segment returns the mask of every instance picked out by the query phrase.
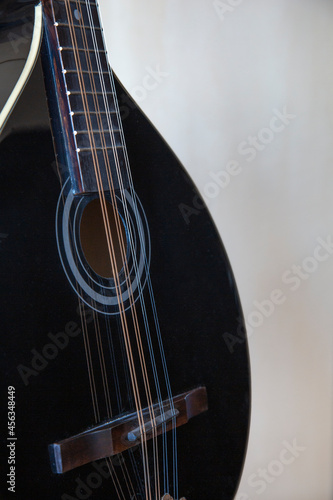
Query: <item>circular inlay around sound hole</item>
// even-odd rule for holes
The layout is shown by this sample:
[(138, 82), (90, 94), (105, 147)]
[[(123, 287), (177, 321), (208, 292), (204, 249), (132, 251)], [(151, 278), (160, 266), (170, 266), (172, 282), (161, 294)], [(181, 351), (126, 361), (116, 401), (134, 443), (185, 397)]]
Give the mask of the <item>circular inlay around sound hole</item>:
[[(114, 274), (112, 270), (110, 251), (107, 241), (105, 222), (102, 212), (100, 199), (96, 198), (85, 206), (81, 219), (80, 228), (80, 237), (82, 249), (85, 257), (88, 263), (95, 273), (104, 278), (114, 278)], [(115, 258), (116, 268), (118, 274), (124, 266), (123, 257), (125, 257), (127, 248), (126, 241), (126, 232), (121, 218), (110, 202), (106, 201), (106, 209)], [(117, 231), (117, 227), (116, 218), (120, 227), (120, 231)]]

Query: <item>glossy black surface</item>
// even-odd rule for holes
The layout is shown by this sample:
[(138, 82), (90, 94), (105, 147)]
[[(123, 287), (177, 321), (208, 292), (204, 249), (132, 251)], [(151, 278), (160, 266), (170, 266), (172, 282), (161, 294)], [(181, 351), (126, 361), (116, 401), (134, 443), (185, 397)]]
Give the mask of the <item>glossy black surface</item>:
[(26, 23), (26, 17), (31, 15), (34, 10), (30, 8), (38, 4), (38, 0), (0, 0), (0, 28), (9, 27), (9, 25), (18, 25)]
[(30, 48), (32, 31), (34, 26), (34, 7), (33, 2), (29, 1), (17, 2), (19, 1), (6, 1), (2, 0), (0, 3), (0, 112), (7, 101), (24, 67)]
[[(0, 146), (0, 257), (2, 334), (1, 343), (1, 471), (8, 471), (6, 387), (14, 386), (16, 390), (16, 499), (95, 499), (132, 498), (123, 479), (124, 463), (115, 461), (113, 467), (125, 494), (118, 496), (104, 464), (90, 464), (61, 476), (52, 474), (47, 449), (49, 444), (77, 433), (94, 424), (94, 420), (78, 309), (78, 297), (70, 285), (60, 262), (55, 234), (55, 215), (60, 192), (50, 132), (32, 132), (10, 136)], [(197, 191), (176, 158), (154, 128), (117, 84), (118, 94), (135, 187), (148, 220), (151, 242), (151, 276), (173, 394), (178, 394), (200, 385), (207, 386), (209, 410), (177, 431), (179, 482), (179, 496), (191, 500), (214, 498), (228, 500), (233, 498), (240, 477), (248, 436), (250, 383), (247, 344), (244, 339), (237, 342), (232, 353), (225, 340), (225, 332), (240, 338), (242, 315), (232, 271), (219, 237), (206, 208), (197, 210), (186, 223), (180, 209), (181, 204), (192, 207)], [(122, 334), (117, 319), (99, 314), (103, 348), (108, 355), (107, 370), (111, 399), (115, 414), (134, 409), (124, 366)], [(145, 498), (140, 480), (140, 449), (123, 456), (138, 499)], [(56, 332), (67, 332), (68, 344), (62, 348), (47, 350), (46, 345), (53, 344)], [(93, 360), (98, 358), (93, 321), (89, 321)], [(0, 485), (0, 498), (12, 498), (3, 473)], [(101, 421), (108, 416), (103, 396), (99, 396)], [(153, 315), (146, 288), (147, 312), (150, 321)], [(42, 361), (39, 355), (48, 351), (54, 358)], [(45, 98), (39, 95), (36, 106), (45, 106)], [(119, 375), (119, 387), (115, 383), (115, 366)], [(97, 385), (102, 387), (102, 380), (97, 375)], [(88, 322), (91, 316), (86, 306)], [(158, 371), (162, 363), (157, 358)]]

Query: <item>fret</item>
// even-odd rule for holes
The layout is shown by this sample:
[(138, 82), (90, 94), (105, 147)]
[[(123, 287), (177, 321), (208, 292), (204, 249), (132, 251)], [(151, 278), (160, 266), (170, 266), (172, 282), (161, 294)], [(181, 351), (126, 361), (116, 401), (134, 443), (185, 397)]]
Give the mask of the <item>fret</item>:
[[(92, 30), (92, 32), (102, 31), (102, 29), (93, 25), (87, 25), (80, 23), (79, 26), (77, 26), (78, 29), (87, 30)], [(56, 22), (55, 26), (58, 28), (61, 27), (68, 28), (73, 25), (68, 23), (62, 22)]]
[[(121, 139), (120, 131), (114, 131), (113, 129), (112, 134), (108, 131), (97, 131), (92, 134), (88, 134), (88, 131), (81, 131), (76, 134), (76, 140), (77, 146), (81, 151), (86, 150), (91, 150), (92, 146), (95, 149), (113, 149), (116, 147), (123, 147)], [(93, 136), (93, 141), (91, 141), (92, 138), (89, 136)]]
[[(78, 134), (87, 134), (92, 133), (97, 134), (101, 134), (102, 130), (96, 129), (92, 129), (90, 130), (81, 130), (78, 132), (75, 133)], [(112, 133), (119, 133), (122, 131), (118, 130), (113, 130), (112, 129)], [(110, 133), (111, 133), (111, 132), (107, 132)]]
[(74, 73), (66, 73), (65, 77), (67, 85), (67, 89), (71, 92), (81, 91), (87, 93), (94, 93), (98, 94), (103, 93), (112, 93), (112, 88), (109, 74), (103, 77), (103, 74), (95, 73), (87, 73), (81, 74), (81, 78), (79, 78), (79, 75)]
[[(82, 95), (89, 96), (87, 95), (94, 96), (106, 96), (109, 95), (105, 93), (100, 91), (101, 92), (93, 91), (84, 91), (82, 88), (82, 93), (80, 89), (79, 90), (67, 91), (67, 94), (70, 95)], [(98, 108), (97, 111), (98, 113)]]
[(57, 30), (59, 41), (61, 47), (69, 47), (83, 49), (87, 48), (92, 49), (97, 48), (104, 51), (104, 44), (102, 35), (102, 31), (96, 31), (89, 29), (84, 30), (85, 37), (83, 35), (81, 29), (76, 27), (74, 29), (74, 33), (73, 35), (74, 39), (72, 42), (71, 32), (67, 27), (59, 26), (58, 25)]
[[(90, 74), (97, 75), (106, 75), (110, 76), (110, 73), (108, 72), (91, 71), (87, 70), (82, 70), (81, 68), (80, 73), (80, 74), (85, 75), (85, 74), (90, 75)], [(69, 70), (65, 69), (64, 72), (64, 74), (68, 74), (70, 73), (75, 74), (77, 75), (79, 71), (75, 69)]]
[[(69, 3), (75, 5), (79, 3), (79, 4), (83, 4), (85, 5), (89, 4), (90, 6), (93, 5), (98, 6), (97, 1), (95, 0), (70, 0)], [(60, 0), (63, 1), (64, 3), (64, 0)]]
[[(106, 52), (105, 48), (101, 49), (88, 48), (84, 47), (86, 48), (82, 48), (74, 49), (80, 52), (87, 53), (85, 52), (91, 53), (89, 52), (96, 53), (106, 53)], [(72, 46), (61, 46), (60, 48), (61, 52), (63, 50), (72, 51), (74, 50)]]
[[(71, 21), (75, 26), (79, 26), (83, 23), (84, 25), (89, 26), (92, 24), (96, 27), (101, 25), (100, 24), (97, 4), (90, 2), (90, 7), (87, 7), (87, 3), (85, 1), (81, 2), (77, 2), (66, 2), (68, 7), (70, 7), (72, 17)], [(69, 23), (65, 2), (58, 0), (54, 0), (54, 4), (55, 18), (56, 22), (61, 23)]]
[(72, 116), (74, 128), (77, 132), (86, 130), (91, 127), (92, 130), (100, 130), (100, 126), (105, 131), (109, 130), (110, 126), (114, 131), (119, 131), (119, 121), (116, 113), (95, 113), (89, 112), (89, 128), (86, 115), (83, 113), (74, 113), (73, 118)]
[(97, 6), (98, 8), (98, 4), (96, 0), (57, 0), (53, 0), (53, 3), (58, 3), (63, 4), (67, 3), (74, 6), (78, 4), (84, 5)]
[(121, 143), (120, 145), (110, 146), (105, 146), (103, 145), (91, 147), (90, 145), (85, 147), (79, 148), (78, 146), (77, 151), (79, 153), (89, 153), (93, 151), (96, 153), (102, 152), (103, 153), (107, 152), (107, 158), (109, 158), (109, 154), (111, 151), (114, 155), (118, 155), (118, 152), (123, 150), (123, 146)]
[[(109, 72), (109, 67), (106, 56), (104, 50), (96, 52), (92, 50), (87, 51), (85, 50), (79, 50), (78, 55), (80, 62), (82, 71), (88, 71), (92, 70), (94, 72), (98, 71), (101, 69), (103, 73)], [(62, 59), (64, 68), (68, 71), (77, 71), (76, 61), (72, 47), (69, 48), (63, 47), (61, 54)]]

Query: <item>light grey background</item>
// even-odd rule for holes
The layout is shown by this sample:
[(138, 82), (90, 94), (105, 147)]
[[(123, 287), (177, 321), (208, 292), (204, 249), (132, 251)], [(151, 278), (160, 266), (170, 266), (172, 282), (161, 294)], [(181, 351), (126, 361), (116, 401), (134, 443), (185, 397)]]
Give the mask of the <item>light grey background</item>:
[[(120, 78), (170, 144), (195, 181), (206, 200), (225, 244), (235, 273), (246, 318), (250, 325), (255, 323), (249, 341), (252, 370), (253, 405), (250, 439), (245, 468), (237, 500), (330, 500), (332, 496), (332, 405), (333, 255), (323, 248), (313, 257), (319, 238), (326, 240), (333, 232), (333, 185), (332, 162), (333, 115), (332, 2), (323, 0), (229, 0), (217, 2), (210, 0), (100, 0), (111, 63)], [(236, 161), (236, 170), (223, 187), (212, 183), (212, 172), (222, 177), (230, 161)], [(258, 314), (258, 303), (280, 295), (281, 305), (267, 306), (267, 317)], [(259, 138), (255, 155), (243, 151), (250, 136)], [(291, 280), (294, 265), (302, 266), (302, 278)], [(285, 118), (285, 123), (271, 119), (284, 110), (290, 118)]]

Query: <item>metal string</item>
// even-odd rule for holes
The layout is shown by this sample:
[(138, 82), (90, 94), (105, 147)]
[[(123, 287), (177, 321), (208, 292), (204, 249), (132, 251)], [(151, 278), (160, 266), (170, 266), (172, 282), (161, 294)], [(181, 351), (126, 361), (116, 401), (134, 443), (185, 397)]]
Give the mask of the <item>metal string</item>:
[[(113, 128), (111, 122), (111, 116), (108, 104), (107, 95), (105, 88), (105, 83), (103, 79), (103, 75), (101, 69), (101, 63), (94, 31), (94, 27), (92, 21), (92, 17), (90, 5), (86, 0), (86, 4), (90, 21), (90, 28), (92, 32), (92, 35), (95, 46), (95, 50), (96, 60), (100, 66), (99, 68), (101, 84), (103, 91), (104, 98), (106, 102), (108, 111), (107, 116), (110, 123), (109, 132), (114, 145), (118, 179), (120, 173), (118, 153), (116, 147)], [(104, 204), (104, 209), (103, 218), (105, 218), (106, 224), (106, 231), (108, 234), (107, 217), (105, 206), (105, 199), (102, 194), (102, 186), (101, 179), (98, 179), (98, 174), (101, 175), (98, 171), (98, 161), (97, 154), (94, 155), (94, 136), (92, 131), (91, 122), (87, 116), (87, 124), (89, 120), (91, 129), (88, 133), (90, 142), (91, 142), (94, 166), (96, 173), (97, 182), (101, 201), (101, 205)], [(167, 374), (166, 362), (163, 349), (160, 330), (157, 317), (155, 302), (152, 300), (154, 316), (155, 326), (157, 333), (161, 353), (164, 372)], [(129, 169), (127, 154), (125, 149), (126, 168), (129, 173), (130, 184), (130, 188), (133, 198), (136, 204), (134, 189)], [(177, 463), (175, 459), (175, 435), (174, 438), (173, 444), (174, 462), (174, 486), (175, 492), (177, 487), (176, 485), (178, 482), (176, 478), (177, 470)], [(101, 120), (98, 120), (102, 143), (104, 142), (104, 146), (106, 150), (104, 131)], [(150, 295), (153, 299), (153, 294), (151, 282), (148, 269), (147, 268), (148, 276), (148, 286)], [(172, 401), (172, 397), (169, 379), (166, 375), (166, 379), (168, 388), (168, 395), (171, 403)], [(84, 100), (85, 87), (83, 78), (79, 79), (82, 95)], [(99, 343), (99, 354), (102, 367), (102, 371), (105, 371), (104, 360), (100, 351), (101, 347)], [(149, 329), (148, 320), (145, 309), (144, 308), (143, 313), (146, 329)], [(120, 230), (119, 234), (119, 240), (121, 243), (121, 249), (123, 255), (124, 253), (124, 242), (121, 242), (122, 238), (122, 234)], [(155, 361), (152, 363), (153, 367), (155, 382), (157, 373)], [(100, 114), (98, 102), (95, 94), (95, 98), (97, 115)], [(81, 7), (77, 1), (76, 3), (78, 12), (81, 12), (81, 19), (83, 19)], [(143, 233), (141, 235), (140, 224), (138, 224), (140, 240), (143, 244)], [(104, 377), (103, 382), (105, 390), (106, 392), (108, 390), (107, 381)], [(127, 212), (126, 216), (128, 222), (129, 220), (125, 197), (123, 197), (124, 203)], [(152, 349), (150, 334), (149, 332), (148, 340), (149, 348)], [(110, 82), (114, 87), (114, 83), (110, 71)], [(112, 241), (107, 243), (113, 252)], [(160, 401), (161, 399), (160, 391), (158, 386), (157, 390)], [(111, 185), (113, 183), (111, 173), (109, 179)], [(95, 85), (95, 80), (91, 80), (92, 86), (93, 88)], [(145, 257), (146, 261), (145, 265), (148, 267), (147, 257)], [(106, 164), (109, 169), (109, 163), (107, 158)], [(122, 136), (123, 136), (122, 128), (120, 123), (120, 128)], [(110, 188), (111, 195), (113, 188), (113, 184)], [(116, 276), (117, 271), (115, 268), (114, 276)], [(112, 267), (116, 267), (114, 262), (112, 263)], [(66, 9), (71, 10), (66, 4)], [(119, 184), (123, 184), (121, 178)], [(112, 205), (116, 208), (116, 202)], [(140, 298), (142, 298), (142, 294), (140, 290)], [(80, 59), (78, 62), (78, 66), (80, 66)], [(109, 235), (110, 240), (113, 235)], [(140, 338), (136, 341), (141, 342)], [(115, 214), (115, 219), (117, 218), (117, 214)], [(165, 470), (167, 466), (167, 459), (166, 463)], [(80, 68), (82, 77), (82, 69)], [(115, 104), (117, 107), (117, 103), (115, 100)], [(86, 110), (84, 114), (88, 114)], [(131, 230), (129, 222), (128, 226)], [(116, 231), (119, 231), (118, 226)], [(88, 57), (87, 62), (89, 66)], [(135, 261), (135, 255), (133, 255), (134, 259)], [(99, 332), (99, 339), (100, 337), (100, 330)], [(75, 27), (74, 29), (74, 35), (75, 33)], [(76, 44), (77, 52), (78, 50), (77, 46)], [(178, 498), (177, 494), (175, 498)], [(128, 345), (126, 349), (128, 350)], [(112, 262), (112, 255), (111, 260)], [(142, 350), (142, 343), (141, 348)], [(143, 430), (144, 432), (144, 425)], [(156, 475), (156, 468), (155, 473)]]

